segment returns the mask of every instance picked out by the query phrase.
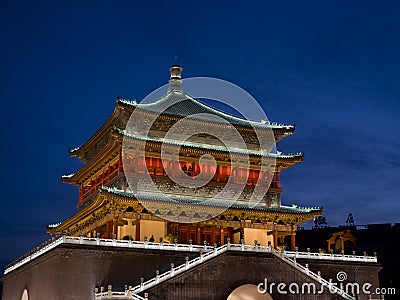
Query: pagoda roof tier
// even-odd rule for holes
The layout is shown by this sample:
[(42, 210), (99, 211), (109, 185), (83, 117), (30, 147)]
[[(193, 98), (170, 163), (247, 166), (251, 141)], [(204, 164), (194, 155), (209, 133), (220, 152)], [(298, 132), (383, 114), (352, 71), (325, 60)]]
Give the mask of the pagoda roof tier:
[[(153, 201), (157, 203), (163, 203), (180, 206), (185, 205), (189, 206), (193, 205), (197, 205), (201, 204), (205, 206), (222, 207), (226, 207), (226, 202), (222, 199), (213, 199), (212, 202), (205, 198), (201, 200), (183, 196), (175, 196), (168, 195), (168, 197), (160, 194), (145, 194), (138, 196), (142, 199), (148, 201)], [(232, 209), (239, 209), (270, 212), (291, 213), (300, 214), (305, 213), (309, 213), (317, 211), (322, 211), (322, 207), (298, 207), (295, 205), (291, 206), (269, 207), (266, 205), (260, 204), (250, 208), (249, 204), (242, 201), (235, 201), (231, 206)], [(102, 187), (101, 189), (110, 193), (118, 195), (129, 198), (133, 198), (136, 199), (136, 197), (133, 193), (112, 188), (106, 187)]]
[[(86, 163), (92, 159), (101, 149), (105, 145), (110, 137), (110, 129), (115, 126), (119, 128), (125, 128), (130, 116), (135, 109), (141, 109), (145, 113), (153, 113), (161, 106), (167, 102), (169, 98), (177, 93), (172, 92), (154, 103), (143, 104), (123, 99), (117, 99), (116, 105), (112, 114), (99, 130), (85, 143), (82, 146), (69, 150), (70, 156), (79, 158), (82, 162)], [(225, 119), (233, 125), (244, 130), (250, 130), (253, 128), (267, 129), (273, 131), (276, 142), (293, 133), (295, 129), (295, 125), (286, 125), (264, 121), (256, 122), (236, 117), (218, 110), (200, 102), (196, 99), (187, 96), (188, 98), (167, 108), (164, 112), (160, 114), (162, 118), (171, 118), (177, 120), (194, 114), (203, 113), (211, 114)]]
[[(248, 127), (252, 128), (252, 127), (289, 130), (294, 129), (294, 125), (289, 125), (272, 122), (268, 122), (267, 120), (255, 121), (249, 120), (235, 116), (212, 107), (184, 93), (175, 91), (169, 93), (155, 102), (147, 103), (138, 103), (135, 101), (131, 101), (123, 99), (119, 99), (120, 102), (138, 108), (151, 112), (158, 112), (162, 111), (163, 114), (171, 116), (175, 116), (180, 118), (184, 118), (192, 116), (196, 114), (211, 114), (222, 118), (233, 125)], [(169, 105), (170, 102), (174, 103), (173, 105)]]
[[(128, 137), (130, 142), (135, 143), (142, 143), (146, 141), (148, 146), (154, 149), (161, 151), (161, 146), (169, 145), (174, 146), (179, 145), (178, 143), (164, 139), (160, 139), (148, 137), (143, 138), (138, 136), (130, 135), (123, 130), (114, 126), (111, 130), (110, 138), (99, 153), (98, 151), (94, 158), (86, 164), (74, 174), (66, 175), (62, 176), (62, 181), (66, 183), (77, 184), (82, 184), (97, 172), (106, 166), (117, 157), (120, 155), (122, 148), (122, 141), (124, 137)], [(230, 156), (230, 154), (240, 157), (241, 156), (249, 155), (250, 162), (255, 165), (259, 163), (259, 157), (264, 157), (274, 159), (277, 171), (282, 171), (304, 160), (304, 153), (286, 154), (280, 152), (269, 154), (258, 151), (247, 150), (247, 152), (240, 149), (232, 149), (228, 151), (223, 147), (206, 145), (197, 143), (193, 143), (187, 142), (182, 148), (191, 153), (197, 157), (203, 152), (205, 152), (214, 156)]]
[(62, 182), (74, 184), (78, 185), (83, 183), (102, 169), (108, 167), (114, 160), (118, 159), (121, 153), (122, 146), (122, 142), (121, 138), (119, 134), (115, 135), (110, 135), (110, 137), (107, 141), (107, 144), (100, 150), (102, 151), (97, 152), (93, 159), (87, 163), (75, 173), (61, 176)]
[(161, 151), (161, 146), (181, 146), (188, 153), (193, 153), (196, 157), (206, 153), (217, 157), (221, 155), (228, 156), (232, 154), (236, 157), (246, 156), (250, 156), (250, 162), (254, 162), (254, 159), (259, 159), (261, 157), (275, 159), (277, 171), (282, 171), (300, 162), (304, 161), (304, 153), (302, 152), (286, 154), (279, 151), (275, 153), (268, 153), (260, 151), (248, 149), (228, 149), (224, 146), (205, 144), (185, 141), (184, 145), (179, 141), (170, 140), (163, 138), (164, 139), (153, 137), (142, 137), (129, 134), (124, 130), (118, 128), (114, 128), (115, 131), (129, 139), (124, 140), (129, 141), (133, 143), (137, 142), (141, 146), (144, 140), (148, 146), (153, 147), (153, 151)]
[[(146, 209), (138, 199), (131, 193), (105, 187), (102, 187), (96, 197), (89, 205), (67, 220), (63, 222), (47, 226), (48, 233), (59, 234), (65, 232), (70, 235), (76, 235), (93, 230), (105, 222), (114, 219), (116, 216), (123, 217), (129, 206), (135, 211), (128, 213), (132, 215), (149, 214)], [(217, 216), (205, 222), (234, 222), (238, 220), (253, 220), (258, 222), (280, 224), (285, 225), (299, 225), (322, 214), (322, 208), (318, 207), (310, 208), (301, 208), (294, 206), (290, 207), (282, 206), (280, 208), (276, 207), (257, 206), (250, 208), (243, 205), (233, 205)], [(152, 197), (150, 194), (146, 201), (152, 201), (158, 205), (161, 210), (166, 209), (173, 211), (182, 218), (190, 219), (193, 222), (202, 221), (194, 216), (190, 216), (191, 212), (197, 211), (201, 214), (206, 214), (214, 208), (218, 208), (222, 203), (214, 203), (209, 206), (202, 206), (200, 211), (199, 206), (187, 199), (170, 201), (159, 197)], [(159, 211), (154, 214), (154, 218), (161, 220)]]

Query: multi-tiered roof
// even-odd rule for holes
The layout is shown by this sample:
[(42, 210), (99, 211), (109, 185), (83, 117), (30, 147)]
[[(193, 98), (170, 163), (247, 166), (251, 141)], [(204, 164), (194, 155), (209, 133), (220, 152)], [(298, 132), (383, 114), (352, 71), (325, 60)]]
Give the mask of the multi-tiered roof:
[[(178, 215), (187, 221), (196, 222), (198, 215), (192, 213), (191, 207), (203, 198), (207, 198), (206, 189), (200, 189), (192, 193), (171, 183), (154, 169), (154, 180), (159, 187), (168, 186), (171, 201), (149, 194), (146, 200), (158, 202), (165, 211), (147, 211), (145, 207), (128, 186), (123, 170), (122, 147), (124, 139), (128, 139), (132, 143), (146, 141), (146, 145), (156, 158), (163, 144), (174, 143), (174, 141), (165, 140), (163, 135), (175, 122), (195, 114), (210, 114), (226, 120), (238, 130), (249, 147), (247, 153), (255, 170), (260, 163), (260, 156), (272, 157), (275, 161), (275, 175), (265, 199), (251, 208), (245, 203), (254, 188), (254, 182), (248, 184), (236, 202), (220, 215), (208, 220), (208, 224), (223, 224), (235, 227), (236, 222), (251, 220), (256, 224), (279, 224), (290, 228), (314, 218), (322, 213), (322, 208), (302, 208), (295, 206), (283, 206), (280, 202), (280, 172), (304, 160), (304, 153), (289, 154), (277, 153), (263, 153), (256, 147), (254, 128), (271, 131), (277, 143), (294, 132), (295, 126), (262, 121), (256, 122), (237, 117), (214, 108), (194, 98), (184, 94), (175, 84), (174, 79), (180, 80), (180, 73), (179, 78), (171, 76), (172, 86), (167, 94), (156, 102), (143, 104), (135, 101), (118, 98), (113, 113), (99, 130), (83, 145), (69, 151), (70, 157), (76, 157), (84, 163), (83, 167), (74, 174), (63, 176), (61, 181), (79, 186), (80, 192), (77, 214), (63, 223), (49, 226), (48, 231), (55, 234), (65, 231), (70, 234), (75, 234), (91, 232), (107, 221), (133, 214), (150, 214), (155, 220), (167, 212)], [(205, 136), (202, 143), (186, 142), (181, 149), (187, 153), (188, 163), (195, 152), (198, 155), (206, 153), (212, 155), (223, 165), (230, 153), (211, 138)], [(158, 115), (150, 133), (144, 137), (133, 134), (125, 129), (133, 112), (150, 116), (161, 109), (162, 113)], [(214, 183), (210, 183), (211, 187), (219, 191), (223, 180), (216, 175)], [(216, 207), (224, 205), (222, 198), (207, 204)], [(211, 122), (206, 126), (214, 126), (218, 131), (219, 122)], [(167, 105), (176, 97), (182, 98), (172, 105)], [(204, 122), (193, 117), (192, 122)], [(172, 73), (179, 67), (175, 66), (171, 68)], [(238, 149), (238, 156), (242, 150)]]

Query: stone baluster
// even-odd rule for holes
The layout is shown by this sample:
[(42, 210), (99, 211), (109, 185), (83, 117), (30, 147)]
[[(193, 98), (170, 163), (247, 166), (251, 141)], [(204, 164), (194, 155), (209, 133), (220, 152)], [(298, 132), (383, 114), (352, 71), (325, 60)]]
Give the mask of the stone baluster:
[(156, 280), (155, 278), (156, 283), (159, 283), (159, 272), (160, 274), (159, 270), (156, 270)]
[(189, 242), (189, 251), (192, 251), (193, 250), (192, 239), (190, 239)]

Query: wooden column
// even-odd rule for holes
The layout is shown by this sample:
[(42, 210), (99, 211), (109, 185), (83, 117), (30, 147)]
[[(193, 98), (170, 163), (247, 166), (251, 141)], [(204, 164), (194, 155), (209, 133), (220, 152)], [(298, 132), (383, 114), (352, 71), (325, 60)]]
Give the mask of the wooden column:
[(117, 217), (113, 219), (113, 234), (115, 234), (115, 235), (118, 240), (118, 217)]
[(224, 230), (222, 227), (220, 230), (220, 244), (223, 245), (224, 245)]
[(107, 221), (106, 224), (106, 231), (105, 238), (111, 238), (112, 225), (112, 221)]
[(276, 249), (278, 245), (278, 238), (277, 233), (276, 226), (274, 226), (273, 233), (274, 248)]
[(202, 244), (201, 237), (201, 230), (199, 226), (197, 226), (197, 244), (200, 245)]
[(80, 185), (79, 190), (79, 199), (78, 204), (82, 202), (84, 193), (84, 189), (83, 185)]
[(277, 186), (278, 188), (282, 187), (280, 185), (280, 172), (276, 172), (276, 176)]
[(296, 233), (294, 229), (292, 229), (291, 234), (291, 251), (295, 251), (296, 246), (296, 242), (295, 237), (296, 237)]
[(140, 218), (138, 217), (137, 216), (136, 221), (135, 226), (136, 224), (135, 239), (136, 241), (140, 241)]

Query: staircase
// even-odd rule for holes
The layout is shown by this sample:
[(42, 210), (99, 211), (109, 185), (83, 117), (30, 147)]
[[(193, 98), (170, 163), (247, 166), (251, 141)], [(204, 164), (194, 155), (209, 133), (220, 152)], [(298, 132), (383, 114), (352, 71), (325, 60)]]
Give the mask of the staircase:
[(357, 299), (333, 284), (331, 280), (327, 280), (321, 277), (320, 272), (316, 274), (309, 269), (307, 264), (304, 266), (297, 262), (297, 257), (304, 258), (318, 259), (362, 261), (372, 262), (377, 258), (365, 257), (347, 256), (341, 255), (335, 258), (331, 255), (313, 254), (301, 252), (294, 252), (278, 251), (270, 246), (266, 247), (257, 245), (231, 244), (229, 243), (219, 247), (215, 247), (211, 250), (207, 252), (199, 251), (200, 255), (194, 259), (190, 260), (186, 257), (185, 263), (177, 267), (172, 264), (170, 270), (161, 274), (157, 271), (155, 277), (147, 281), (141, 280), (140, 285), (126, 287), (124, 292), (116, 292), (112, 291), (112, 286), (108, 286), (108, 292), (102, 291), (98, 292), (98, 288), (95, 289), (95, 299), (134, 299), (147, 300), (147, 294), (144, 293), (144, 298), (137, 294), (139, 294), (155, 286), (206, 262), (228, 251), (257, 252), (270, 254), (304, 274), (314, 282), (315, 281), (336, 294), (347, 300), (353, 300)]

